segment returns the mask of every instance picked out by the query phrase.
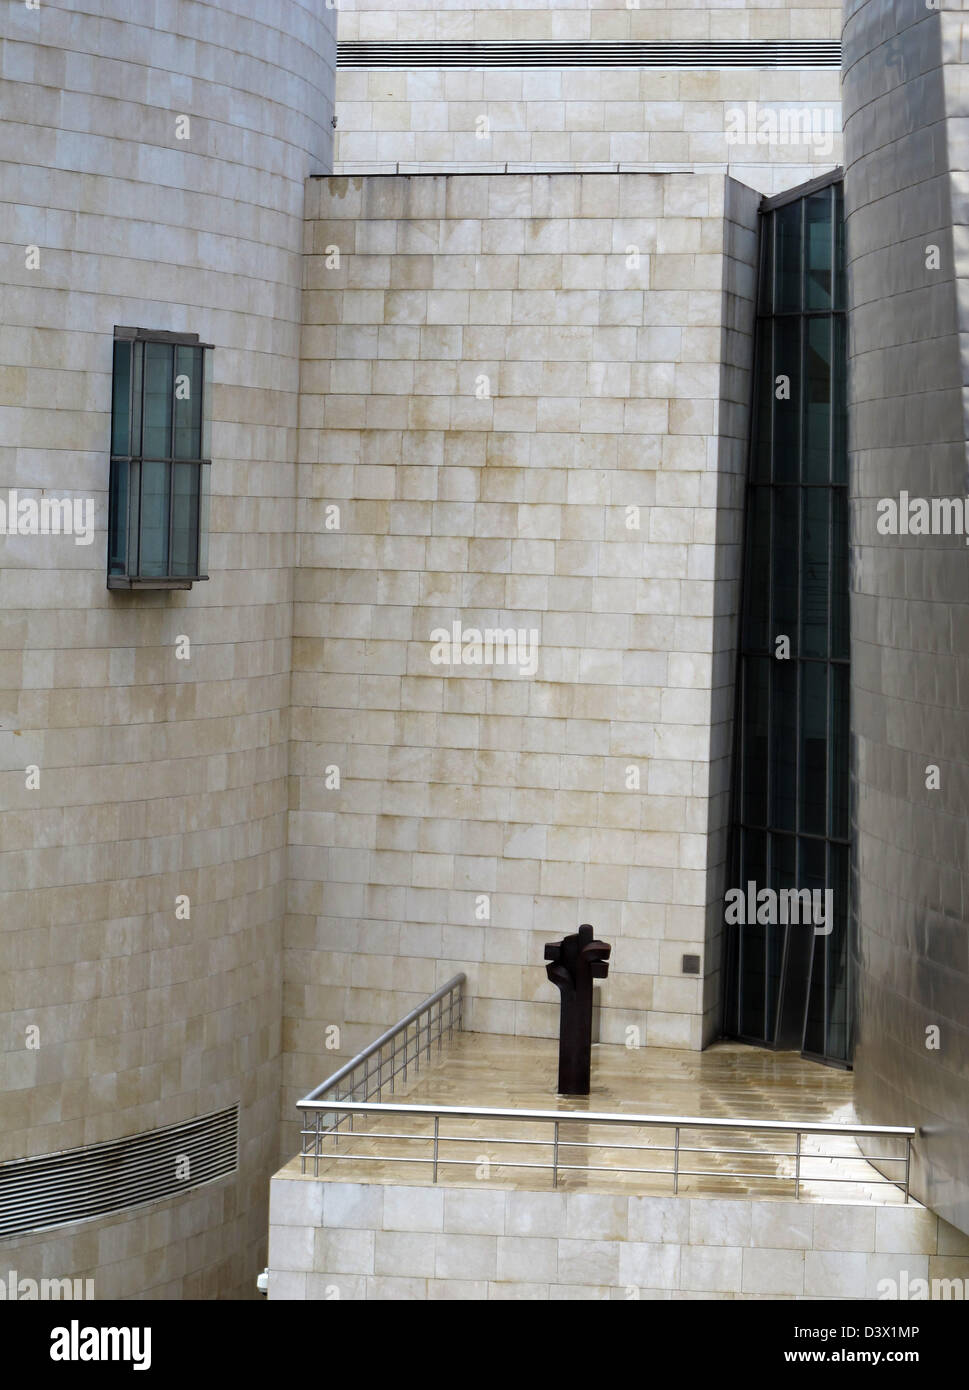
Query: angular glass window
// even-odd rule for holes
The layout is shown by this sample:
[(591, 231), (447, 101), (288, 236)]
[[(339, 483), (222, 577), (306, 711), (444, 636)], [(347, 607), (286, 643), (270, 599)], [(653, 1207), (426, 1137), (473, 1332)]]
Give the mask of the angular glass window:
[(804, 925), (726, 917), (725, 1032), (778, 1050), (799, 1047), (804, 1054), (840, 1066), (851, 1060), (852, 1038), (849, 914), (848, 546), (843, 204), (838, 173), (764, 202), (761, 220), (761, 270), (758, 286), (734, 757), (731, 887), (831, 891), (833, 926), (829, 937), (814, 936)]
[(210, 453), (211, 345), (200, 343), (197, 336), (119, 327), (115, 333), (113, 372), (108, 567), (108, 588), (190, 588), (193, 583), (207, 579)]

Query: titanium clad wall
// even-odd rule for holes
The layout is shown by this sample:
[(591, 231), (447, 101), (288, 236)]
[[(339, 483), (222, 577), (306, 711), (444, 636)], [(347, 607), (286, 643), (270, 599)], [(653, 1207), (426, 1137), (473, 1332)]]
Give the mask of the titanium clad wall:
[[(917, 1143), (914, 1194), (963, 1230), (969, 1230), (969, 842), (969, 555), (963, 535), (881, 535), (876, 529), (878, 498), (966, 496), (965, 412), (969, 161), (963, 137), (966, 94), (959, 6), (928, 9), (923, 0), (850, 0), (846, 7), (844, 91), (850, 339), (849, 434), (852, 549), (853, 879), (859, 978), (856, 1098), (863, 1121), (924, 1125)], [(940, 1028), (939, 1050), (928, 1048), (926, 1029)], [(928, 789), (931, 765), (939, 768), (940, 788)]]

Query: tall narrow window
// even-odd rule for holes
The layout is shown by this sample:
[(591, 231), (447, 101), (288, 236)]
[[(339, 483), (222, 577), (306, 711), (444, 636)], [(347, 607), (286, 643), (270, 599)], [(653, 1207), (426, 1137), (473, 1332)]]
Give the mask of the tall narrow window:
[(744, 593), (737, 690), (731, 887), (741, 887), (749, 904), (749, 884), (790, 897), (791, 890), (831, 893), (826, 935), (811, 925), (727, 919), (725, 1031), (747, 1041), (780, 1048), (795, 1048), (827, 1062), (847, 1063), (851, 1056), (848, 926), (848, 567), (842, 183), (836, 175), (762, 205), (752, 431), (747, 499)]
[(206, 578), (210, 460), (211, 345), (200, 343), (197, 336), (118, 327), (115, 333), (113, 376), (108, 573), (108, 588), (186, 588)]

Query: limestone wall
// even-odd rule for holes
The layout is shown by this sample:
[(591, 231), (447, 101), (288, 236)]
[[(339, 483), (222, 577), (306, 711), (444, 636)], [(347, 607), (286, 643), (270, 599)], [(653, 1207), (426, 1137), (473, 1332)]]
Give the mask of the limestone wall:
[[(97, 1297), (139, 1293), (192, 1297), (251, 1290), (264, 1248), (266, 1183), (277, 1158), (281, 922), (286, 868), (287, 760), (303, 196), (305, 176), (330, 168), (335, 11), (303, 0), (223, 0), (188, 5), (171, 0), (100, 0), (97, 5), (4, 6), (1, 240), (2, 315), (0, 488), (91, 499), (97, 531), (89, 547), (64, 537), (0, 537), (0, 1091), (0, 1159), (25, 1157), (120, 1137), (241, 1102), (239, 1177), (145, 1211), (0, 1246), (0, 1259), (27, 1277), (97, 1274)], [(197, 333), (214, 346), (211, 580), (187, 593), (108, 593), (105, 582), (112, 336), (116, 324)], [(175, 919), (178, 894), (191, 897), (191, 920)], [(191, 638), (191, 660), (176, 660), (175, 639)], [(39, 788), (26, 789), (25, 767), (40, 768)]]

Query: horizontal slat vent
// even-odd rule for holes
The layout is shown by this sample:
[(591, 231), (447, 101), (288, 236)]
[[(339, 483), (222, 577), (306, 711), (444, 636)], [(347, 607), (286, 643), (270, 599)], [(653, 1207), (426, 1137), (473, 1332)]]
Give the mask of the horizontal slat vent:
[(714, 69), (736, 67), (767, 69), (790, 68), (839, 68), (841, 63), (841, 43), (821, 40), (786, 41), (767, 40), (746, 42), (589, 42), (574, 43), (426, 42), (355, 41), (338, 43), (338, 68), (444, 68), (459, 67), (552, 68), (575, 67), (593, 68), (607, 66)]
[(188, 1122), (89, 1147), (0, 1164), (0, 1238), (90, 1219), (184, 1193), (236, 1170), (238, 1143), (238, 1105)]

